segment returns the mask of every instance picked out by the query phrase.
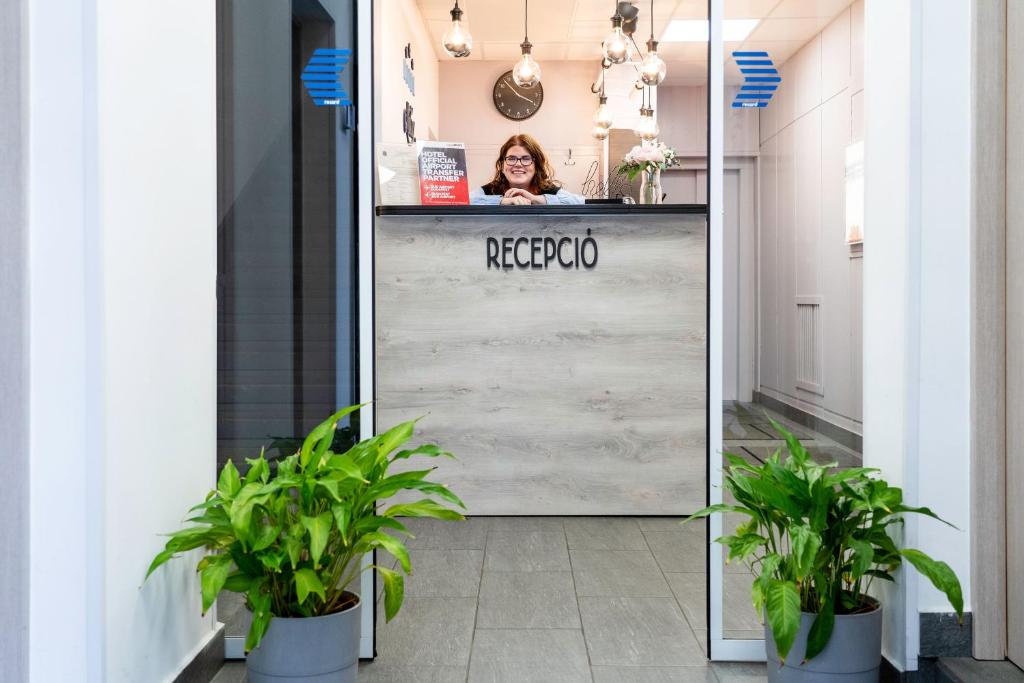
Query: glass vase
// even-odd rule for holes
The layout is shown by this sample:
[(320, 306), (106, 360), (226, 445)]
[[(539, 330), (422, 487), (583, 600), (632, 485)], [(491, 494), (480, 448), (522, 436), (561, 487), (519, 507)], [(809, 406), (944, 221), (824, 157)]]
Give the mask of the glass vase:
[(641, 175), (640, 204), (659, 205), (662, 201), (662, 192), (660, 180), (660, 168), (643, 170)]

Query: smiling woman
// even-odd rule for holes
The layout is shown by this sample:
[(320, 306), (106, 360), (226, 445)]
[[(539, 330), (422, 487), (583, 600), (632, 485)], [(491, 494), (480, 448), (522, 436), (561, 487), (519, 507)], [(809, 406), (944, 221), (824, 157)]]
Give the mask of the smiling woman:
[(491, 181), (470, 193), (470, 203), (486, 205), (584, 204), (584, 197), (565, 191), (555, 178), (550, 164), (540, 144), (529, 135), (520, 134), (511, 136), (503, 145), (495, 162), (495, 173)]

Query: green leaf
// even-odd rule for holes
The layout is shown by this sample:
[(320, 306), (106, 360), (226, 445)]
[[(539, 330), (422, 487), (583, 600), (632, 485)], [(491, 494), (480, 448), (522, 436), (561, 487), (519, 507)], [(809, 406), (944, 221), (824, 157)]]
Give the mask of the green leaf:
[(952, 569), (944, 562), (933, 559), (921, 551), (907, 548), (900, 551), (901, 555), (907, 559), (920, 573), (927, 577), (936, 588), (945, 594), (962, 622), (963, 612), (963, 601), (961, 584)]
[(391, 460), (392, 462), (403, 459), (407, 459), (415, 456), (456, 458), (453, 454), (440, 448), (438, 445), (426, 443), (428, 444), (422, 444), (412, 449), (400, 451), (393, 456)]
[(245, 459), (250, 466), (245, 478), (247, 483), (254, 482), (267, 483), (269, 476), (269, 465), (261, 453), (260, 457), (253, 459)]
[(315, 517), (301, 516), (300, 521), (310, 535), (310, 554), (316, 568), (320, 566), (319, 562), (328, 542), (332, 521), (332, 516), (330, 512), (323, 512)]
[(404, 577), (399, 573), (392, 570), (377, 566), (376, 571), (381, 575), (384, 585), (385, 611), (386, 621), (389, 622), (399, 611), (402, 605), (404, 597)]
[(281, 527), (276, 524), (268, 511), (260, 505), (256, 509), (256, 518), (254, 526), (252, 549), (255, 552), (265, 549), (272, 545), (277, 539), (281, 531)]
[(402, 542), (396, 538), (387, 534), (380, 532), (372, 532), (363, 536), (362, 543), (367, 546), (367, 550), (376, 547), (381, 547), (389, 552), (398, 559), (404, 571), (409, 574), (412, 570), (408, 552)]
[(852, 551), (851, 558), (852, 562), (850, 570), (851, 578), (855, 581), (865, 575), (871, 567), (874, 562), (874, 549), (872, 545), (866, 541), (855, 539), (851, 539), (848, 543)]
[(326, 601), (325, 589), (319, 577), (315, 571), (308, 568), (303, 568), (296, 571), (294, 575), (299, 605), (304, 604), (310, 592), (316, 594), (322, 601)]
[(812, 659), (823, 651), (830, 639), (834, 628), (834, 606), (833, 601), (829, 595), (823, 604), (812, 625), (808, 635), (804, 662)]
[(300, 451), (300, 466), (305, 469), (309, 464), (314, 454), (314, 446), (317, 450), (317, 461), (327, 451), (333, 441), (338, 421), (345, 416), (362, 408), (366, 403), (347, 407), (333, 415), (312, 430), (304, 441)]
[(386, 517), (395, 517), (399, 516), (410, 517), (426, 517), (447, 520), (465, 520), (464, 516), (456, 511), (445, 507), (431, 499), (423, 499), (414, 503), (392, 505), (382, 514)]
[(241, 488), (241, 482), (239, 474), (232, 461), (229, 459), (222, 469), (218, 481), (218, 491), (223, 498), (230, 500), (236, 495)]
[(798, 524), (789, 529), (791, 544), (791, 552), (793, 557), (798, 578), (802, 578), (810, 574), (814, 563), (815, 557), (821, 545), (821, 537), (806, 525)]
[(263, 566), (275, 573), (279, 573), (281, 570), (284, 562), (288, 557), (287, 552), (280, 550), (260, 554), (259, 558)]
[(229, 554), (225, 553), (216, 556), (201, 572), (202, 612), (204, 615), (216, 599), (231, 572), (233, 561)]
[(247, 653), (258, 646), (266, 632), (272, 618), (271, 607), (271, 596), (267, 593), (262, 592), (263, 582), (250, 588), (247, 594), (247, 603), (252, 612), (252, 623), (245, 642), (245, 652)]
[(354, 479), (365, 483), (369, 483), (364, 477), (362, 470), (350, 454), (343, 454), (341, 455), (332, 455), (327, 462), (327, 468), (337, 473), (343, 474), (348, 478)]
[(255, 580), (250, 576), (241, 572), (234, 572), (228, 576), (222, 590), (227, 590), (232, 592), (243, 593), (247, 592)]
[(381, 454), (388, 455), (399, 446), (407, 441), (412, 436), (417, 419), (399, 424), (391, 428), (380, 436), (379, 449)]
[(148, 569), (145, 576), (146, 579), (160, 566), (164, 564), (176, 554), (175, 549), (167, 548), (156, 555)]
[(745, 514), (751, 517), (753, 514), (749, 509), (739, 506), (720, 503), (706, 507), (692, 514), (680, 524), (685, 524), (691, 521), (703, 518), (715, 513), (724, 513), (729, 512)]
[(304, 536), (305, 532), (300, 525), (293, 525), (285, 537), (284, 542), (285, 548), (288, 554), (290, 563), (293, 569), (297, 567), (301, 559), (301, 554), (305, 547)]
[(766, 611), (768, 623), (778, 651), (780, 659), (783, 663), (793, 644), (799, 628), (801, 612), (800, 607), (800, 597), (796, 586), (793, 582), (777, 580), (772, 580), (765, 591)]
[(344, 540), (346, 545), (348, 545), (348, 539), (347, 539), (352, 511), (350, 506), (345, 504), (337, 504), (332, 506), (332, 511), (340, 534)]

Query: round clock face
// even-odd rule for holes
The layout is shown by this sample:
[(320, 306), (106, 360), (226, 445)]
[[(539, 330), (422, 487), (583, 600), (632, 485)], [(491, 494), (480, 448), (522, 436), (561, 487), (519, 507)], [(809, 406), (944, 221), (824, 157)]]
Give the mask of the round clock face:
[(496, 109), (504, 116), (509, 119), (518, 121), (528, 119), (538, 111), (543, 101), (543, 86), (539, 83), (532, 88), (524, 88), (516, 85), (512, 77), (512, 70), (503, 74), (496, 82), (493, 89), (493, 99)]

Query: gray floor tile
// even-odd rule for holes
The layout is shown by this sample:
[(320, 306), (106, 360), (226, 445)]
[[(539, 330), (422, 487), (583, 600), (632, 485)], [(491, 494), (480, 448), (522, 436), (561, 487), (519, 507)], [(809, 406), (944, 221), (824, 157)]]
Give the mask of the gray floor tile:
[(584, 550), (643, 550), (647, 547), (638, 523), (633, 518), (588, 517), (584, 518), (568, 518), (564, 521), (566, 537), (570, 548)]
[(580, 607), (587, 647), (593, 665), (632, 666), (683, 666), (704, 664), (706, 659), (674, 599), (662, 598), (604, 598), (580, 597)]
[(479, 589), (484, 550), (439, 550), (417, 549), (411, 552), (412, 574), (405, 578), (405, 595), (413, 597), (476, 597)]
[(708, 633), (706, 629), (693, 629), (694, 636), (703, 655), (707, 658), (707, 645)]
[[(816, 440), (823, 438), (819, 434), (802, 426), (785, 419), (773, 418), (788, 431), (803, 442)], [(767, 418), (761, 416), (757, 420), (749, 423), (770, 435), (775, 439), (784, 440), (784, 437), (776, 431), (774, 427)]]
[(667, 532), (644, 532), (647, 542), (663, 572), (703, 572), (706, 568), (707, 549), (704, 543), (704, 529), (696, 525), (686, 525), (682, 530)]
[(728, 441), (736, 440), (743, 441), (769, 441), (781, 438), (780, 436), (773, 434), (769, 427), (769, 431), (763, 431), (753, 424), (736, 421), (727, 421), (723, 423), (723, 440)]
[(710, 665), (702, 666), (676, 667), (625, 667), (593, 666), (594, 683), (718, 683)]
[(468, 679), (468, 683), (578, 683), (588, 683), (592, 680), (583, 636), (580, 630), (478, 630), (475, 635)]
[(639, 517), (634, 519), (640, 527), (642, 531), (675, 531), (681, 529), (681, 523), (687, 518), (683, 517)]
[(360, 663), (358, 675), (359, 683), (465, 683), (468, 667), (440, 666), (399, 666), (389, 665), (379, 660)]
[(567, 571), (571, 569), (566, 545), (565, 536), (562, 532), (495, 532), (489, 533), (485, 558), (485, 571)]
[[(749, 574), (728, 574), (724, 575), (724, 629), (758, 632), (762, 627), (750, 601), (750, 589), (752, 578)], [(703, 573), (666, 573), (666, 577), (679, 603), (688, 622), (693, 629), (706, 629), (706, 579)]]
[(665, 575), (689, 625), (694, 630), (707, 628), (706, 607), (706, 589), (707, 583), (705, 573), (666, 573)]
[(672, 593), (659, 567), (649, 550), (582, 550), (570, 549), (570, 555), (575, 583), (576, 594), (580, 596), (615, 597), (671, 597)]
[(767, 672), (766, 665), (762, 663), (730, 663), (716, 662), (711, 665), (720, 683), (761, 683), (767, 681)]
[(404, 541), (408, 549), (484, 549), (489, 520), (481, 517), (472, 517), (462, 521), (449, 521), (424, 518), (405, 518), (401, 520), (415, 536)]
[(559, 517), (490, 517), (490, 531), (510, 531), (527, 532), (532, 531), (563, 532), (563, 518)]
[(210, 682), (213, 683), (245, 683), (246, 679), (246, 667), (244, 662), (235, 662), (226, 662)]
[(529, 629), (560, 628), (577, 629), (581, 627), (576, 597), (573, 587), (573, 578), (571, 572), (484, 572), (481, 586), (476, 625), (477, 629)]
[(383, 610), (379, 608), (377, 635), (378, 659), (389, 666), (464, 666), (468, 665), (476, 607), (476, 598), (423, 598), (407, 597), (398, 615), (388, 624), (384, 623)]

